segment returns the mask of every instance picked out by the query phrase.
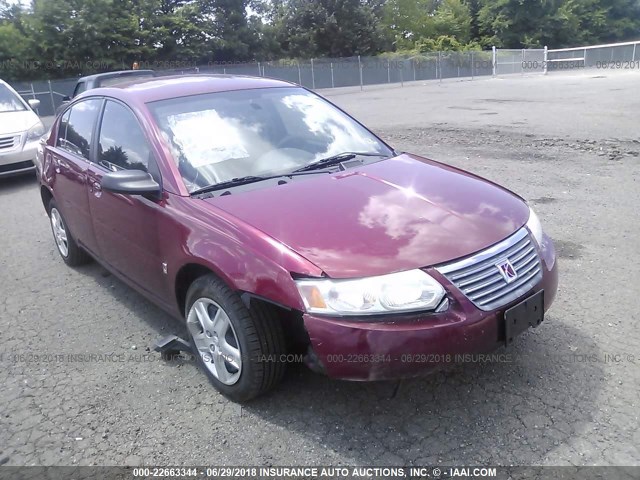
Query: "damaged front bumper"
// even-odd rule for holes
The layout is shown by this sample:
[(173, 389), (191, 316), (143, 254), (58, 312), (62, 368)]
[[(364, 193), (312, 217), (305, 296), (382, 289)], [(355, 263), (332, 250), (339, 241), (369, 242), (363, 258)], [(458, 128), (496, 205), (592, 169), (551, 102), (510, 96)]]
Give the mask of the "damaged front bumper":
[(492, 352), (505, 343), (504, 312), (525, 299), (544, 289), (544, 311), (548, 309), (555, 298), (558, 282), (558, 274), (554, 246), (547, 236), (538, 250), (542, 266), (542, 280), (521, 297), (498, 309), (491, 311), (480, 310), (444, 277), (434, 270), (428, 272), (440, 281), (446, 288), (450, 307), (443, 313), (408, 314), (377, 321), (365, 318), (363, 322), (348, 318), (331, 318), (309, 314), (303, 316), (305, 327), (310, 337), (310, 349), (305, 361), (312, 370), (324, 373), (330, 377), (352, 380), (386, 380), (420, 376), (448, 364), (455, 363), (466, 355)]

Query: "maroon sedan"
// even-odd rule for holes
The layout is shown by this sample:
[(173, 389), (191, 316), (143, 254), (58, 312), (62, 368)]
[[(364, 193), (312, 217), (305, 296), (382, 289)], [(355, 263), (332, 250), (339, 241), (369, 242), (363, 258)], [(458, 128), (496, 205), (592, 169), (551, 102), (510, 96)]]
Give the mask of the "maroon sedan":
[(241, 402), (272, 388), (281, 379), (287, 362), (299, 352), (309, 367), (332, 377), (355, 380), (393, 379), (418, 375), (464, 354), (490, 352), (530, 327), (539, 325), (558, 288), (554, 246), (525, 201), (505, 188), (450, 166), (394, 150), (343, 111), (312, 92), (285, 82), (261, 78), (198, 75), (189, 77), (161, 78), (88, 91), (73, 100), (56, 120), (46, 145), (40, 175), (42, 200), (49, 215), (57, 248), (66, 264), (78, 265), (93, 257), (127, 283), (186, 324), (197, 360), (218, 391)]

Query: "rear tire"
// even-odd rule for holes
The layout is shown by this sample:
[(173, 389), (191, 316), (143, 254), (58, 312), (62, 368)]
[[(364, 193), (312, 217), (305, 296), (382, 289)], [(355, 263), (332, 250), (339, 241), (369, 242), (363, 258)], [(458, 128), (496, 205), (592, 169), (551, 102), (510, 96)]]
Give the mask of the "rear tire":
[(54, 240), (58, 251), (64, 262), (69, 266), (77, 266), (85, 264), (89, 262), (91, 258), (77, 243), (69, 231), (66, 222), (59, 211), (55, 201), (51, 199), (48, 210)]
[(245, 402), (274, 388), (279, 382), (284, 374), (286, 365), (282, 358), (286, 352), (284, 331), (274, 309), (260, 302), (254, 302), (250, 311), (243, 303), (240, 296), (213, 274), (197, 278), (189, 288), (186, 298), (186, 317), (190, 341), (197, 362), (217, 390), (230, 399), (237, 402)]

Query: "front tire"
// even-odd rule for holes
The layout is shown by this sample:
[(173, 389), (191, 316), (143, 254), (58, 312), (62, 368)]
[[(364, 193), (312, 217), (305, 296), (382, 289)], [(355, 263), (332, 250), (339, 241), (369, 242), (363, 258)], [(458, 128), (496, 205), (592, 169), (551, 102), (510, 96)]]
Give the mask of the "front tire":
[(75, 240), (69, 232), (67, 225), (58, 208), (56, 202), (52, 199), (49, 204), (48, 211), (54, 239), (56, 246), (61, 257), (68, 266), (77, 266), (85, 264), (90, 261), (89, 255), (79, 247)]
[(197, 279), (188, 289), (186, 301), (186, 319), (192, 348), (198, 363), (216, 389), (233, 401), (245, 402), (275, 387), (282, 378), (286, 366), (282, 359), (286, 351), (283, 328), (273, 308), (260, 302), (253, 303), (250, 311), (243, 303), (240, 296), (214, 275), (206, 275)]

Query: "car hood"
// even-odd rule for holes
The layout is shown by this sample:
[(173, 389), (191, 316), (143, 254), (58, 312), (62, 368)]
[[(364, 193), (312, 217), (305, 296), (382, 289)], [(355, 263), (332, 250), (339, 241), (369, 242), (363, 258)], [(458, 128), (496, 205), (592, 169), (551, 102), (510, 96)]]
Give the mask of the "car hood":
[(39, 119), (37, 115), (32, 110), (24, 110), (26, 111), (4, 112), (0, 112), (0, 135), (13, 134), (22, 133), (38, 123)]
[(286, 184), (234, 194), (209, 198), (207, 201), (259, 229), (309, 260), (331, 277), (344, 278), (376, 275), (439, 264), (476, 252), (504, 239), (526, 223), (529, 213), (528, 206), (521, 198), (501, 187), (471, 174), (433, 161), (410, 155), (404, 155), (333, 175), (318, 174)]

